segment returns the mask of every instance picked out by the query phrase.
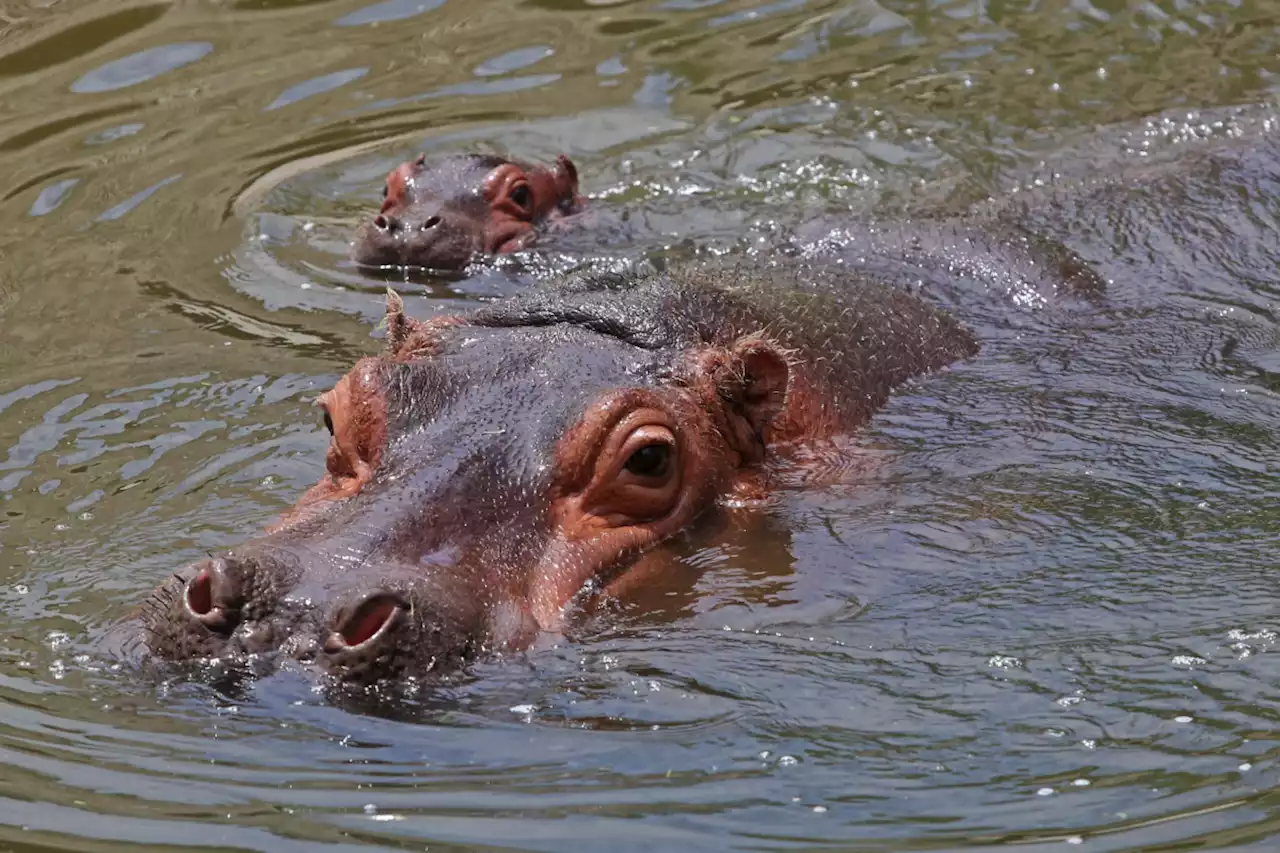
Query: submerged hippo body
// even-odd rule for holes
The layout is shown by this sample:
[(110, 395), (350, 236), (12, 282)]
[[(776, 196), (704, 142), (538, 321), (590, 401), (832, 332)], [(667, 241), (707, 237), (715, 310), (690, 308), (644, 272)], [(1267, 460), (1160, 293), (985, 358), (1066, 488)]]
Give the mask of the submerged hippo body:
[(476, 255), (509, 253), (531, 246), (540, 226), (575, 213), (582, 208), (576, 168), (569, 159), (561, 155), (551, 169), (488, 155), (464, 154), (429, 165), (423, 155), (398, 167), (387, 175), (380, 212), (359, 227), (351, 249), (354, 261), (365, 266), (409, 266), (451, 271), (462, 268)]
[(708, 516), (724, 498), (760, 495), (766, 462), (784, 448), (850, 431), (868, 419), (898, 383), (973, 354), (977, 346), (966, 328), (910, 295), (840, 271), (793, 266), (768, 269), (702, 268), (646, 276), (582, 275), (544, 284), (469, 314), (421, 322), (406, 317), (397, 297), (389, 303), (387, 351), (361, 361), (320, 400), (332, 437), (324, 476), (269, 534), (195, 565), (155, 595), (148, 610), (148, 647), (161, 658), (188, 659), (273, 651), (309, 661), (349, 682), (428, 672), (487, 651), (527, 647), (540, 632), (558, 632), (567, 606), (586, 587), (623, 578), (643, 551)]

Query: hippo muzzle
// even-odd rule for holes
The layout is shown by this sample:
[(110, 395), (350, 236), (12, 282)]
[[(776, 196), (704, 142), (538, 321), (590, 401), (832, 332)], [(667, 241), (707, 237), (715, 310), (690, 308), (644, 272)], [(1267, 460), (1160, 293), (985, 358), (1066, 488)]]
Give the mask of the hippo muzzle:
[(201, 560), (156, 593), (152, 603), (148, 644), (165, 658), (185, 660), (286, 658), (319, 665), (322, 670), (344, 681), (365, 682), (448, 669), (480, 653), (526, 644), (536, 626), (514, 605), (492, 607), (448, 565), (354, 567), (347, 575), (331, 556), (307, 549), (254, 543)]
[(441, 270), (455, 270), (466, 266), (474, 256), (485, 251), (485, 223), (475, 212), (455, 204), (429, 202), (381, 212), (363, 225), (358, 233), (354, 258), (358, 263), (368, 266), (410, 266)]

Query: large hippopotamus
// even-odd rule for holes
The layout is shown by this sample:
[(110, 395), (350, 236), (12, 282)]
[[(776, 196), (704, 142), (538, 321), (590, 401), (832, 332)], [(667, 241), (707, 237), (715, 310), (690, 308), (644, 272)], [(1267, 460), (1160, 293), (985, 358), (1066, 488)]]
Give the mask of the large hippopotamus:
[(424, 155), (402, 164), (387, 175), (380, 212), (359, 227), (352, 245), (352, 258), (363, 266), (410, 266), (441, 270), (460, 270), (475, 256), (515, 252), (534, 244), (540, 228), (579, 212), (583, 205), (576, 167), (567, 157), (561, 155), (550, 169), (493, 155), (461, 154), (428, 164)]
[(644, 551), (715, 514), (722, 502), (762, 496), (770, 464), (795, 448), (848, 432), (867, 421), (899, 383), (975, 354), (978, 345), (966, 327), (911, 294), (839, 268), (787, 263), (767, 267), (703, 266), (650, 274), (580, 274), (549, 282), (469, 313), (420, 321), (406, 316), (398, 296), (389, 298), (385, 352), (362, 360), (319, 400), (331, 439), (321, 479), (266, 535), (192, 565), (155, 593), (146, 610), (146, 641), (155, 656), (179, 660), (274, 654), (310, 661), (346, 682), (368, 682), (440, 670), (487, 652), (527, 648), (541, 633), (561, 631), (568, 608), (583, 591), (624, 580)]

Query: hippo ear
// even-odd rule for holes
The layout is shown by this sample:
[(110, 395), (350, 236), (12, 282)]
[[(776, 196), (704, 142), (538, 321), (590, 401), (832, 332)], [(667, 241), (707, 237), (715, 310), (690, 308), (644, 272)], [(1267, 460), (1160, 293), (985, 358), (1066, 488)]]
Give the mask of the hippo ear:
[(403, 300), (394, 290), (388, 288), (386, 316), (378, 328), (385, 328), (387, 336), (383, 357), (402, 362), (432, 355), (438, 351), (441, 344), (441, 336), (446, 329), (467, 323), (463, 317), (452, 315), (440, 315), (425, 322), (408, 316), (405, 312)]
[(730, 389), (729, 398), (734, 401), (756, 435), (762, 438), (769, 425), (784, 407), (790, 379), (790, 368), (784, 352), (774, 343), (762, 337), (753, 335), (741, 338), (734, 342), (730, 349), (737, 368), (734, 372), (736, 388)]
[(405, 314), (403, 298), (390, 287), (387, 290), (387, 298), (386, 313), (382, 324), (386, 329), (386, 339), (385, 354), (389, 356), (394, 355), (403, 347), (418, 322)]
[(562, 154), (557, 157), (555, 169), (555, 177), (562, 198), (572, 198), (577, 196), (579, 185), (578, 171), (572, 161), (566, 156)]

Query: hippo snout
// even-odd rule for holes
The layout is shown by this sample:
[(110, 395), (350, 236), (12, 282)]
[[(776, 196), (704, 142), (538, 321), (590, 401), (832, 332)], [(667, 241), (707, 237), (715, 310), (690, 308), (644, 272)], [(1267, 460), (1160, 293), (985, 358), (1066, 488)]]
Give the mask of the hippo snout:
[(344, 681), (368, 682), (395, 677), (407, 671), (425, 673), (462, 663), (478, 650), (506, 645), (512, 632), (527, 629), (529, 621), (511, 616), (511, 607), (495, 607), (466, 586), (456, 566), (419, 566), (415, 571), (371, 559), (351, 568), (310, 549), (251, 546), (208, 557), (157, 590), (146, 609), (148, 647), (157, 656), (174, 660), (287, 658), (314, 665)]
[(379, 213), (366, 223), (357, 235), (353, 248), (353, 256), (357, 263), (368, 266), (406, 265), (443, 270), (460, 269), (467, 264), (475, 253), (483, 249), (483, 227), (463, 212), (441, 205), (424, 205), (411, 208), (391, 209)]

